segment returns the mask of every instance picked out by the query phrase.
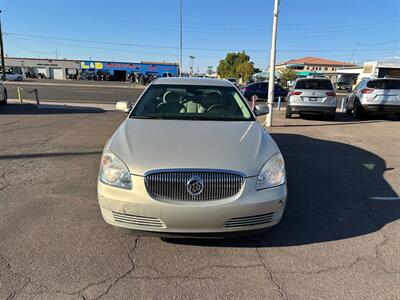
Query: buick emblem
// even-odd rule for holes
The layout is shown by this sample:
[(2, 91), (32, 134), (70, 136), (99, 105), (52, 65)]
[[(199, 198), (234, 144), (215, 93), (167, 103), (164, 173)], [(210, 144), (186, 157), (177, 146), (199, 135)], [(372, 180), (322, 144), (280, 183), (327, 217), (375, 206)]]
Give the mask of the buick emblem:
[(204, 184), (203, 179), (197, 176), (192, 176), (187, 182), (187, 190), (190, 195), (195, 196), (196, 196), (202, 193), (204, 186)]

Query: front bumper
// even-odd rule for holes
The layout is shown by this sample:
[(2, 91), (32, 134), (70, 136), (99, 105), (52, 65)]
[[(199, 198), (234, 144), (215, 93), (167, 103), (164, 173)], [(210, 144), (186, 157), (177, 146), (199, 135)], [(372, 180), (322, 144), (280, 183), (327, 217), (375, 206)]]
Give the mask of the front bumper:
[(292, 113), (316, 113), (329, 114), (333, 114), (336, 110), (336, 106), (328, 106), (320, 105), (322, 106), (312, 105), (290, 105), (290, 110), (291, 108)]
[(392, 114), (396, 114), (400, 113), (400, 105), (379, 104), (378, 104), (364, 104), (362, 105), (364, 112), (369, 113), (379, 113)]
[(186, 234), (192, 233), (207, 234), (231, 233), (245, 231), (252, 231), (269, 227), (278, 224), (281, 218), (286, 204), (287, 190), (286, 184), (271, 189), (256, 191), (256, 177), (251, 177), (246, 179), (241, 191), (237, 195), (225, 199), (209, 201), (183, 201), (154, 199), (147, 192), (143, 177), (137, 176), (132, 176), (133, 182), (133, 190), (120, 189), (106, 185), (98, 181), (98, 199), (104, 221), (114, 226), (148, 232)]

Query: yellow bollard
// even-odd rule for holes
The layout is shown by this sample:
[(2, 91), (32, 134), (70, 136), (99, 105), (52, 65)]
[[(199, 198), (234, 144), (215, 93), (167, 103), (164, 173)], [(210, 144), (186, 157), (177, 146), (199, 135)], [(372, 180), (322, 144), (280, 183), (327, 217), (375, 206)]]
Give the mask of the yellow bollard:
[(21, 104), (23, 103), (22, 94), (23, 89), (19, 87), (18, 86), (17, 90), (19, 101)]

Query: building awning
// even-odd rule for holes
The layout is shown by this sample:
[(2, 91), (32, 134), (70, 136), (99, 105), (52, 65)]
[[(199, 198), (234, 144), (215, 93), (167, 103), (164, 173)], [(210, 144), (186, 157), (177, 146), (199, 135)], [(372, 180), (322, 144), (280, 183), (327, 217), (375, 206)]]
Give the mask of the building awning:
[(303, 72), (297, 72), (297, 75), (302, 76), (309, 76), (318, 75), (323, 76), (323, 74), (319, 72), (301, 71)]

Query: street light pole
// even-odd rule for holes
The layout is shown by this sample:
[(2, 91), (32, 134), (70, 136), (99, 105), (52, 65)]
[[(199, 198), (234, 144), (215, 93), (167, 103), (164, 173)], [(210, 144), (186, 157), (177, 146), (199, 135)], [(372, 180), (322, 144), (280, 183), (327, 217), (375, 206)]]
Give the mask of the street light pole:
[[(1, 57), (2, 75), (3, 81), (6, 81), (5, 70), (4, 53), (3, 41), (3, 37), (1, 23), (1, 18), (0, 20), (0, 49), (1, 47), (0, 53)], [(0, 15), (2, 11), (0, 9)]]
[(183, 47), (183, 5), (182, 1), (184, 0), (180, 0), (180, 55), (179, 72), (179, 76), (182, 77), (182, 70), (183, 66), (182, 65)]
[(194, 61), (195, 57), (193, 56), (189, 56), (190, 60), (190, 76), (192, 77), (194, 72), (193, 71), (194, 65)]
[(266, 123), (267, 128), (272, 126), (273, 112), (274, 91), (275, 81), (275, 72), (276, 50), (276, 42), (277, 28), (279, 9), (279, 0), (275, 0), (274, 3), (273, 21), (272, 34), (272, 38), (270, 58), (270, 65), (268, 93), (268, 100), (269, 114), (267, 114)]

